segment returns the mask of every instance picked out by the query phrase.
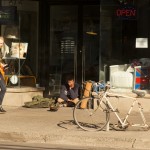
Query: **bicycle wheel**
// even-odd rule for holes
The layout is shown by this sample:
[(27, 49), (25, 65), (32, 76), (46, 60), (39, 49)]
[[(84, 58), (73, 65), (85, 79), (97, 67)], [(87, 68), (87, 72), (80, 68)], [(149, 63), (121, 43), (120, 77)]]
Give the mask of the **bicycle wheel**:
[(75, 123), (82, 129), (88, 131), (99, 131), (103, 129), (107, 124), (107, 123), (109, 120), (110, 115), (105, 106), (105, 110), (103, 105), (103, 109), (101, 106), (100, 108), (100, 100), (98, 99), (88, 98), (84, 98), (76, 104), (73, 111), (73, 115)]

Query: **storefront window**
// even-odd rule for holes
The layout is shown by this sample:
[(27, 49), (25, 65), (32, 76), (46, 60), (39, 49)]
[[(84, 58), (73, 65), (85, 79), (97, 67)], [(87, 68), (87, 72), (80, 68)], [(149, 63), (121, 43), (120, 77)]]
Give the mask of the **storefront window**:
[(83, 61), (83, 76), (84, 80), (89, 80), (98, 81), (99, 79), (99, 69), (100, 71), (99, 62), (99, 54), (100, 49), (99, 42), (100, 34), (99, 30), (100, 16), (99, 6), (97, 5), (98, 6), (92, 5), (94, 6), (84, 6), (83, 11)]
[[(16, 8), (15, 21), (13, 22), (5, 23), (1, 23), (1, 35), (4, 36), (6, 45), (8, 50), (7, 55), (3, 56), (5, 57), (9, 57), (13, 56), (12, 53), (14, 52), (13, 49), (14, 43), (21, 43), (19, 49), (20, 48), (22, 43), (23, 46), (25, 42), (26, 44), (25, 53), (23, 61), (21, 59), (20, 65), (14, 66), (13, 65), (14, 68), (9, 67), (10, 70), (9, 70), (8, 74), (13, 75), (11, 74), (30, 75), (35, 76), (36, 79), (38, 75), (38, 27), (38, 2), (34, 1), (23, 1), (25, 0), (19, 1), (15, 1), (3, 0), (1, 4), (2, 4), (3, 7), (14, 7)], [(16, 54), (14, 57), (19, 57), (21, 56)]]
[(150, 5), (149, 1), (145, 0), (141, 1), (128, 0), (122, 1), (117, 0), (115, 1), (111, 0), (106, 2), (107, 1), (102, 0), (101, 2), (100, 11), (100, 25), (101, 39), (100, 37), (101, 53), (102, 63), (101, 64), (102, 66), (106, 64), (107, 66), (107, 80), (109, 80), (109, 66), (114, 65), (126, 64), (130, 64), (134, 59), (146, 58), (150, 57), (150, 53), (149, 48), (136, 48), (136, 38), (149, 38), (149, 32), (150, 30), (148, 26), (149, 26), (150, 22), (149, 16), (145, 14), (149, 14), (149, 9), (148, 9)]
[(77, 23), (77, 10), (78, 12), (77, 6), (62, 6), (56, 5), (58, 6), (51, 6), (50, 9), (50, 52), (49, 61), (50, 69), (49, 74), (50, 72), (50, 79), (52, 75), (53, 76), (57, 76), (59, 81), (56, 81), (58, 86), (57, 88), (60, 88), (61, 81), (64, 82), (65, 82), (65, 77), (69, 74), (71, 74), (75, 76), (77, 71), (77, 65), (76, 67), (77, 61), (77, 30), (78, 32)]

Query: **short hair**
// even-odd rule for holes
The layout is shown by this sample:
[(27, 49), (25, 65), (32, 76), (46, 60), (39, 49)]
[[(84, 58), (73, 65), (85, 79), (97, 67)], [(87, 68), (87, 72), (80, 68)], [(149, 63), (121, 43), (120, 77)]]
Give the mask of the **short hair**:
[(66, 79), (66, 83), (67, 82), (71, 80), (74, 80), (74, 76), (72, 74), (68, 74), (70, 75), (67, 75)]

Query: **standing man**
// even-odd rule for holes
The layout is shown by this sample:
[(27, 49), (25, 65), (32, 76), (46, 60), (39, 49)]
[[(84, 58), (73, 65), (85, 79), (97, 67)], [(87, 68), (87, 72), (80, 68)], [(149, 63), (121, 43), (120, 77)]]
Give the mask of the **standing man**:
[[(3, 57), (1, 51), (0, 52), (0, 89), (1, 87), (0, 96), (0, 112), (7, 112), (3, 109), (2, 105), (3, 99), (6, 92), (6, 86), (4, 78), (4, 67), (7, 65), (3, 63), (2, 58)], [(0, 37), (0, 48), (1, 50), (4, 44), (4, 38), (2, 37)]]
[[(73, 106), (79, 101), (78, 97), (79, 98), (80, 87), (79, 84), (75, 83), (73, 76), (69, 76), (67, 79), (67, 83), (63, 85), (62, 86), (60, 93), (60, 96), (57, 101), (59, 102), (57, 103), (61, 103), (65, 105), (66, 106)], [(72, 105), (69, 104), (73, 103), (72, 104)]]

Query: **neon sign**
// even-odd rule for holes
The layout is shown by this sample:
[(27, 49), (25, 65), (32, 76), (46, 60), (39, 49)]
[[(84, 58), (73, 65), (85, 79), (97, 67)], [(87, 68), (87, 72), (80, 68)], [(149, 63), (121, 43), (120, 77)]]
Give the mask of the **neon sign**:
[(126, 20), (135, 20), (137, 16), (137, 11), (135, 7), (131, 5), (120, 5), (120, 7), (116, 9), (116, 15), (119, 19)]

